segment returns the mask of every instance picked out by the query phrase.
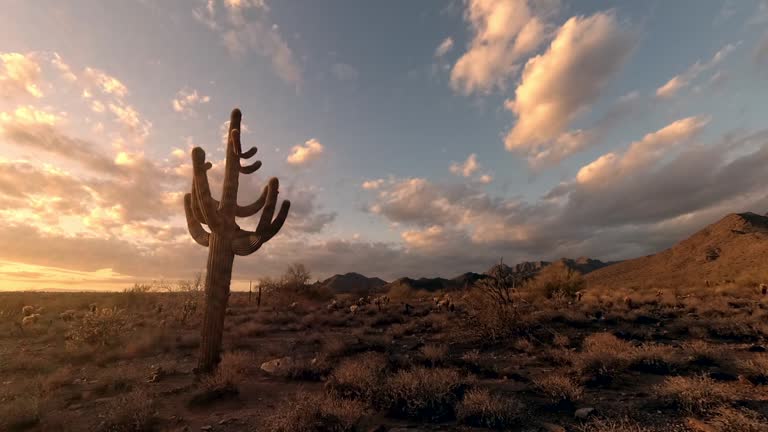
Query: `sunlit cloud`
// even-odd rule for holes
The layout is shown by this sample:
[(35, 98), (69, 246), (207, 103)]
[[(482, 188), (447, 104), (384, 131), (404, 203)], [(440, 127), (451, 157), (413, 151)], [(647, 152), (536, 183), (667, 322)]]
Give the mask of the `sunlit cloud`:
[(672, 78), (656, 90), (656, 96), (660, 98), (670, 98), (676, 95), (683, 89), (688, 86), (702, 73), (718, 66), (742, 43), (740, 42), (733, 44), (728, 44), (714, 54), (712, 58), (708, 61), (703, 63), (698, 61), (690, 67), (683, 73)]
[(36, 98), (42, 97), (43, 93), (40, 89), (39, 85), (41, 78), (41, 69), (39, 64), (32, 56), (19, 53), (9, 52), (11, 53), (0, 53), (0, 98), (4, 98), (8, 99), (18, 97), (21, 95), (30, 95)]
[(291, 152), (286, 159), (289, 164), (296, 166), (306, 164), (316, 159), (324, 152), (325, 148), (319, 141), (313, 138), (305, 142), (304, 145), (297, 145), (292, 147)]

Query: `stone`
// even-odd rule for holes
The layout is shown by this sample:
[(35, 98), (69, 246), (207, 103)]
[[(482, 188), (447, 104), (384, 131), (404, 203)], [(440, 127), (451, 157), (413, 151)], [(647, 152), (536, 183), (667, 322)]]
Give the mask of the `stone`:
[(542, 421), (541, 426), (542, 431), (547, 432), (566, 432), (565, 428), (559, 425), (550, 423), (543, 422)]
[(592, 415), (595, 414), (595, 408), (589, 407), (584, 407), (586, 408), (581, 408), (576, 410), (574, 414), (575, 418), (580, 419), (586, 419)]
[(204, 425), (206, 426), (201, 426), (200, 429), (202, 431), (210, 431), (212, 430), (212, 426), (210, 425)]
[(293, 362), (290, 357), (283, 357), (264, 362), (261, 364), (260, 368), (264, 371), (270, 374), (279, 374), (285, 371), (292, 366)]

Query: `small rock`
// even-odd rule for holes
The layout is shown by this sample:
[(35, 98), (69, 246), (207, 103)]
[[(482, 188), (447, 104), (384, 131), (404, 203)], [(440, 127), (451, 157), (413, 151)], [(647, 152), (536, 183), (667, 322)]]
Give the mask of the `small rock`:
[(566, 432), (565, 428), (559, 425), (550, 423), (542, 422), (541, 425), (541, 429), (545, 432)]
[(575, 418), (580, 419), (587, 419), (587, 418), (595, 413), (595, 408), (587, 407), (583, 408), (581, 408), (576, 410), (574, 414)]
[(751, 345), (748, 349), (749, 352), (766, 352), (766, 348), (764, 346), (758, 345)]
[(703, 422), (694, 418), (688, 418), (686, 420), (687, 426), (694, 431), (699, 432), (717, 432), (717, 430)]
[(272, 374), (277, 374), (287, 369), (292, 365), (292, 361), (290, 357), (284, 357), (275, 359), (265, 362), (261, 364), (260, 368), (266, 372)]
[(204, 425), (206, 426), (201, 426), (200, 429), (202, 431), (210, 431), (212, 430), (212, 426), (210, 425)]

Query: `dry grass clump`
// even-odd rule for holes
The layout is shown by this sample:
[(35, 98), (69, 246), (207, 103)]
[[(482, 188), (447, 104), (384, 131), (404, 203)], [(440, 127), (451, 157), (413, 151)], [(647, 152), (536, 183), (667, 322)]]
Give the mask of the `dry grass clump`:
[(577, 432), (652, 432), (652, 429), (647, 428), (627, 418), (615, 420), (610, 419), (594, 418), (587, 423), (576, 427)]
[(584, 391), (583, 387), (574, 379), (565, 374), (549, 374), (533, 380), (534, 387), (553, 404), (560, 405), (566, 405), (570, 406), (582, 398)]
[(215, 373), (203, 379), (202, 384), (203, 388), (209, 391), (215, 391), (228, 390), (237, 391), (237, 384), (240, 383), (253, 367), (253, 357), (250, 353), (241, 351), (224, 353), (218, 366)]
[(758, 354), (755, 358), (743, 361), (739, 363), (739, 369), (752, 381), (756, 383), (768, 384), (768, 354)]
[(728, 407), (721, 407), (716, 410), (715, 415), (709, 423), (719, 431), (759, 432), (765, 432), (768, 428), (768, 420), (753, 411), (746, 409), (735, 409)]
[(505, 429), (517, 424), (521, 423), (525, 412), (525, 407), (518, 399), (509, 397), (503, 397), (492, 394), (486, 389), (474, 389), (468, 391), (461, 402), (457, 405), (456, 414), (458, 419), (461, 423), (481, 427), (485, 427), (495, 429)]
[(36, 396), (30, 395), (23, 395), (10, 400), (5, 400), (0, 406), (0, 430), (17, 431), (25, 430), (37, 424), (40, 420), (39, 400)]
[(593, 334), (585, 338), (582, 352), (575, 356), (574, 365), (587, 382), (594, 384), (603, 384), (610, 383), (617, 374), (627, 368), (630, 363), (630, 356), (633, 349), (632, 345), (618, 338), (612, 334), (606, 332)]
[(144, 391), (138, 390), (128, 394), (115, 398), (106, 410), (107, 418), (95, 429), (99, 432), (149, 432), (154, 430), (154, 426), (157, 419), (154, 416), (155, 409), (154, 403)]
[(714, 409), (722, 407), (735, 398), (733, 390), (723, 383), (719, 383), (709, 377), (702, 375), (701, 376), (689, 377), (678, 376), (666, 378), (664, 382), (655, 387), (655, 393), (659, 398), (676, 405), (689, 413), (700, 414), (706, 413)]
[(719, 347), (701, 340), (693, 340), (695, 341), (685, 342), (682, 346), (687, 360), (691, 363), (704, 366), (717, 365), (721, 365), (723, 358), (722, 351)]
[(326, 385), (332, 394), (342, 397), (372, 401), (380, 387), (387, 368), (387, 361), (384, 355), (376, 352), (366, 352), (351, 358), (345, 358), (331, 374)]
[(633, 369), (649, 373), (665, 374), (674, 371), (680, 364), (680, 360), (678, 354), (674, 348), (669, 346), (656, 344), (644, 344), (635, 348), (631, 353), (631, 366)]
[(420, 351), (425, 360), (432, 365), (443, 364), (447, 358), (448, 352), (448, 347), (444, 345), (434, 344), (427, 344), (422, 346)]
[(264, 430), (275, 432), (345, 432), (354, 431), (357, 424), (365, 411), (365, 406), (359, 401), (336, 398), (330, 395), (311, 393), (300, 391), (295, 396), (279, 406), (264, 422)]
[(525, 291), (535, 296), (542, 296), (549, 299), (566, 300), (574, 298), (577, 292), (584, 288), (585, 282), (582, 275), (578, 272), (565, 266), (553, 266), (544, 270), (537, 276), (526, 284)]
[(72, 343), (96, 346), (109, 346), (116, 345), (120, 341), (126, 327), (127, 322), (124, 316), (124, 311), (116, 308), (105, 308), (84, 314), (81, 320), (75, 322), (66, 334), (67, 339)]
[(410, 370), (403, 370), (390, 377), (384, 387), (384, 405), (393, 415), (429, 421), (438, 421), (454, 417), (456, 404), (466, 388), (466, 382), (457, 370), (444, 368), (432, 368), (416, 367)]

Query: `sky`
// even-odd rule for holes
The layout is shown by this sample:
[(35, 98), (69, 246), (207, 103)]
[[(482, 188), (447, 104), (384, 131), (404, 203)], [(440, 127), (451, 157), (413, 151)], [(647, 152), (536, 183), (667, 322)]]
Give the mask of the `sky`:
[[(184, 222), (183, 194), (191, 188), (191, 148), (202, 146), (215, 167), (209, 172), (214, 193), (220, 192), (228, 115), (235, 106), (243, 110), (243, 146), (258, 146), (262, 169), (240, 180), (239, 203), (254, 201), (269, 177), (280, 178), (280, 197), (293, 203), (285, 227), (253, 256), (235, 258), (233, 289), (241, 289), (259, 277), (280, 275), (290, 263), (302, 262), (317, 279), (352, 271), (382, 278), (452, 276), (468, 271), (483, 271), (502, 257), (507, 262), (586, 256), (604, 260), (627, 259), (660, 251), (731, 212), (768, 212), (768, 110), (768, 1), (447, 0), (368, 2), (345, 0), (145, 0), (103, 1), (5, 0), (0, 18), (0, 289), (122, 289), (140, 281), (189, 279), (204, 268), (207, 250), (193, 242)], [(254, 229), (256, 217), (237, 221), (244, 228)]]

